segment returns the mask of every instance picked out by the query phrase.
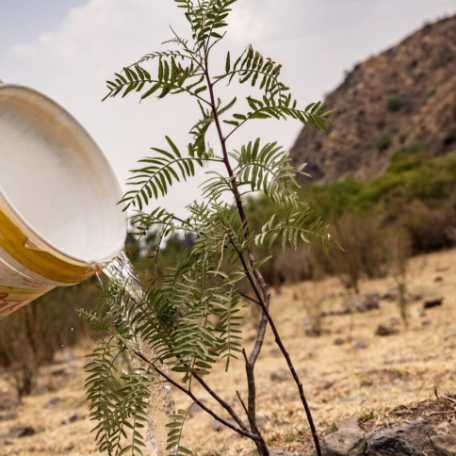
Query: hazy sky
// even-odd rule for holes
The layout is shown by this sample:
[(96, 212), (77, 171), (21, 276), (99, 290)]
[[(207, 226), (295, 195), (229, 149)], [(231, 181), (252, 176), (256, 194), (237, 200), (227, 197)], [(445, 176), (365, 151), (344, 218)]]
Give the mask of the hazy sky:
[[(181, 96), (159, 101), (150, 98), (140, 105), (134, 97), (100, 102), (106, 91), (104, 82), (116, 71), (150, 51), (163, 49), (160, 43), (170, 37), (169, 23), (183, 35), (188, 35), (187, 25), (172, 0), (0, 0), (0, 79), (31, 86), (54, 98), (75, 115), (94, 137), (110, 160), (122, 183), (138, 159), (147, 155), (151, 146), (164, 146), (164, 135), (169, 135), (183, 148), (187, 143), (187, 133), (193, 122), (192, 102)], [(321, 98), (341, 82), (345, 70), (349, 70), (358, 62), (393, 45), (428, 21), (456, 13), (456, 0), (239, 0), (230, 19), (231, 28), (222, 49), (233, 49), (233, 56), (250, 43), (261, 52), (284, 64), (283, 78), (303, 105)], [(260, 135), (267, 140), (277, 140), (286, 147), (291, 146), (300, 129), (297, 123), (256, 122), (253, 130), (243, 132), (232, 142), (232, 148)], [(199, 194), (187, 184), (171, 194), (166, 205), (178, 211)]]

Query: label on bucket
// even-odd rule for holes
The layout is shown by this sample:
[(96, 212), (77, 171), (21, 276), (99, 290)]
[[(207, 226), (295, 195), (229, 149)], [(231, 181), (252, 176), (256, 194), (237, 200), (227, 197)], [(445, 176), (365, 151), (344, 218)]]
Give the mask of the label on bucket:
[(0, 320), (37, 298), (49, 291), (49, 289), (24, 289), (0, 286)]
[(0, 248), (0, 286), (6, 286), (10, 288), (25, 289), (40, 289), (51, 288), (51, 284), (37, 280), (29, 276), (17, 269), (20, 265), (13, 266), (12, 264), (8, 264), (5, 260), (6, 257), (11, 261), (15, 261), (6, 254), (4, 250)]

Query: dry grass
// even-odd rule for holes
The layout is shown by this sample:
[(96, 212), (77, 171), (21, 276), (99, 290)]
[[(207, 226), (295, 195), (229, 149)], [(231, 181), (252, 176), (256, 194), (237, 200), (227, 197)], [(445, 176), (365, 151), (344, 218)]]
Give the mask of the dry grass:
[[(355, 415), (369, 427), (379, 426), (390, 420), (407, 419), (407, 415), (398, 413), (396, 409), (433, 398), (435, 389), (442, 396), (455, 392), (456, 368), (456, 324), (454, 317), (456, 306), (456, 250), (414, 258), (411, 262), (408, 273), (408, 291), (423, 297), (439, 295), (445, 297), (444, 306), (423, 312), (423, 298), (410, 304), (410, 326), (408, 330), (400, 329), (399, 334), (383, 338), (375, 336), (376, 325), (400, 318), (398, 303), (382, 301), (380, 310), (354, 316), (352, 330), (350, 334), (350, 315), (323, 318), (323, 336), (319, 338), (305, 337), (305, 330), (308, 326), (301, 297), (313, 292), (313, 284), (304, 283), (284, 289), (273, 301), (273, 312), (286, 343), (300, 373), (320, 431), (328, 432), (340, 418)], [(18, 440), (0, 441), (0, 456), (59, 455), (89, 456), (97, 454), (90, 432), (92, 425), (86, 418), (65, 426), (60, 423), (76, 411), (87, 417), (87, 405), (84, 400), (82, 357), (70, 363), (77, 367), (75, 376), (69, 379), (53, 380), (52, 391), (48, 391), (47, 376), (43, 375), (41, 393), (24, 399), (24, 403), (17, 409), (18, 419), (0, 423), (0, 435), (16, 424), (30, 424), (40, 431), (34, 436)], [(290, 451), (302, 451), (310, 448), (308, 428), (293, 381), (272, 382), (271, 373), (286, 366), (269, 334), (257, 368), (258, 412), (269, 419), (264, 429), (267, 441), (273, 446), (280, 446)], [(251, 455), (253, 450), (251, 444), (226, 430), (218, 433), (210, 427), (211, 418), (201, 412), (190, 418), (185, 435), (185, 446), (192, 448), (197, 455)], [(213, 373), (211, 384), (217, 392), (240, 408), (236, 400), (236, 389), (245, 397), (243, 362), (238, 362), (226, 373), (221, 369)], [(340, 307), (346, 291), (334, 277), (318, 283), (319, 293), (327, 295), (326, 311)], [(384, 293), (396, 285), (393, 279), (381, 279), (361, 282), (361, 293)], [(63, 399), (53, 410), (43, 408), (49, 399), (57, 396)], [(248, 322), (244, 328), (245, 339), (252, 341), (255, 327)], [(178, 407), (188, 405), (183, 397), (175, 396)], [(362, 340), (366, 348), (355, 350), (353, 345)], [(443, 421), (451, 421), (454, 414), (441, 414)], [(337, 337), (347, 342), (339, 346), (332, 344)], [(78, 349), (79, 356), (90, 347), (86, 346)], [(5, 380), (0, 378), (0, 390), (5, 384)], [(201, 391), (201, 397), (212, 403)], [(427, 326), (422, 325), (425, 320), (431, 321)], [(434, 281), (439, 276), (444, 280)]]

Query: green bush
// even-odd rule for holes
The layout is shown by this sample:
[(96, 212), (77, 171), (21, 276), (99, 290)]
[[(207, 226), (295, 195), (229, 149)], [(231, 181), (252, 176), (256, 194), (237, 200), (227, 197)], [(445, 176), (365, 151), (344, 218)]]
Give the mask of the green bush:
[(390, 112), (396, 112), (400, 110), (404, 105), (404, 101), (402, 97), (398, 95), (393, 95), (388, 98), (387, 103), (387, 107)]
[(403, 223), (410, 236), (414, 253), (435, 251), (453, 245), (455, 240), (449, 228), (454, 227), (456, 223), (456, 204), (447, 204), (442, 209), (430, 208), (420, 200), (415, 200), (409, 207), (403, 218)]
[(426, 92), (426, 97), (429, 98), (433, 97), (437, 93), (437, 89), (435, 87), (431, 89)]
[[(329, 259), (319, 256), (311, 249), (304, 254), (296, 255), (288, 251), (284, 254), (277, 252), (277, 258), (264, 266), (267, 275), (274, 284), (281, 284), (285, 279), (285, 275), (294, 281), (312, 278), (316, 269), (329, 273), (348, 274), (347, 254), (351, 256), (362, 276), (375, 277), (384, 274), (389, 265), (382, 253), (388, 254), (388, 245), (383, 245), (382, 240), (387, 238), (387, 231), (393, 224), (410, 243), (413, 254), (434, 250), (454, 245), (456, 239), (450, 228), (456, 225), (456, 153), (436, 158), (423, 151), (424, 144), (415, 141), (395, 152), (391, 157), (390, 166), (384, 174), (362, 181), (351, 177), (338, 181), (322, 184), (308, 184), (301, 189), (300, 198), (314, 208), (313, 220), (320, 218), (328, 221), (333, 228), (333, 236), (344, 246), (347, 253), (333, 252)], [(265, 198), (249, 200), (248, 208), (254, 228), (258, 229), (279, 209)], [(339, 231), (346, 234), (345, 239), (341, 239), (335, 228), (337, 224), (341, 227)]]
[(383, 152), (384, 151), (390, 147), (392, 143), (392, 134), (388, 132), (384, 133), (375, 139), (375, 144), (379, 152)]

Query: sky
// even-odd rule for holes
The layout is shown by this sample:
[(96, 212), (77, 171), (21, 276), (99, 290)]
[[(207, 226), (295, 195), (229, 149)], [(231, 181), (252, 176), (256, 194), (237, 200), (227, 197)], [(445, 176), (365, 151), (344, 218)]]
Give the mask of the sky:
[[(0, 77), (3, 81), (30, 86), (52, 97), (72, 113), (90, 132), (109, 159), (120, 181), (125, 183), (129, 169), (134, 168), (137, 160), (150, 154), (150, 147), (165, 147), (164, 136), (169, 135), (182, 149), (188, 142), (188, 131), (196, 119), (197, 112), (193, 102), (182, 95), (158, 101), (150, 97), (140, 105), (134, 96), (100, 102), (106, 93), (105, 82), (117, 71), (148, 52), (166, 49), (160, 44), (171, 36), (169, 24), (183, 36), (188, 36), (188, 25), (172, 0), (0, 0)], [(213, 66), (223, 68), (224, 57), (228, 48), (233, 56), (241, 52), (250, 43), (262, 53), (283, 64), (282, 77), (302, 105), (321, 99), (342, 81), (345, 72), (350, 70), (359, 62), (392, 46), (428, 22), (456, 13), (456, 0), (240, 0), (234, 7), (227, 36), (220, 48), (220, 57), (216, 58)], [(300, 130), (300, 125), (292, 122), (256, 121), (250, 129), (241, 131), (229, 146), (234, 148), (261, 135), (265, 141), (277, 141), (285, 147), (291, 147)], [(179, 214), (199, 193), (197, 186), (203, 177), (199, 176), (194, 181), (174, 189), (165, 200), (157, 203)], [(219, 93), (228, 98), (231, 92), (224, 89)], [(216, 145), (215, 136), (210, 136), (211, 144)]]

